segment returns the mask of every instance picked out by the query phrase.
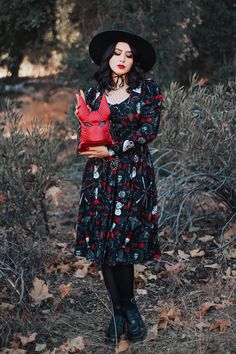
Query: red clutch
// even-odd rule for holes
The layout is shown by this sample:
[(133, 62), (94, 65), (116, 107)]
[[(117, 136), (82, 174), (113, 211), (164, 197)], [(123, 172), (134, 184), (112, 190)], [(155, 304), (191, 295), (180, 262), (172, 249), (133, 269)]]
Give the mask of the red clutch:
[(113, 140), (110, 133), (110, 124), (109, 117), (111, 112), (105, 96), (103, 94), (99, 109), (96, 111), (89, 111), (83, 98), (79, 95), (79, 107), (77, 111), (78, 113), (78, 118), (81, 124), (80, 129), (79, 143), (77, 147), (78, 152), (86, 151), (89, 146), (96, 146), (101, 145), (114, 144)]

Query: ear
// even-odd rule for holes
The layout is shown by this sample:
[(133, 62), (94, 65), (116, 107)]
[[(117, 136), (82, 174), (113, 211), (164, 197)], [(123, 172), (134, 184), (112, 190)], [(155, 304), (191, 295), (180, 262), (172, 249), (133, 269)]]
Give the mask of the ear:
[(108, 116), (109, 118), (111, 111), (110, 113), (110, 109), (107, 101), (106, 98), (105, 94), (103, 94), (99, 109), (98, 108), (99, 115), (100, 113), (102, 117), (106, 119), (108, 119)]
[(78, 115), (81, 121), (87, 120), (89, 113), (90, 113), (82, 96), (77, 97), (77, 98), (79, 105), (78, 111)]

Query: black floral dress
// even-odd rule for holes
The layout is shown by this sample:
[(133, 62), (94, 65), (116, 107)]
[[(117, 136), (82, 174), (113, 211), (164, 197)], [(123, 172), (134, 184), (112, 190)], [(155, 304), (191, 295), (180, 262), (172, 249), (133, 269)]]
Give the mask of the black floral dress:
[[(129, 97), (118, 104), (109, 104), (111, 112), (110, 118), (110, 129), (114, 144), (108, 146), (114, 151), (116, 155), (103, 158), (89, 158), (85, 166), (82, 182), (76, 231), (75, 255), (84, 257), (99, 264), (105, 263), (109, 265), (135, 263), (139, 263), (160, 258), (160, 252), (158, 242), (158, 221), (157, 194), (153, 164), (149, 150), (148, 143), (155, 139), (158, 129), (162, 104), (162, 97), (159, 86), (154, 79), (144, 79), (138, 88), (133, 89)], [(85, 91), (86, 102), (94, 111), (99, 108), (102, 96), (97, 87), (91, 87)]]

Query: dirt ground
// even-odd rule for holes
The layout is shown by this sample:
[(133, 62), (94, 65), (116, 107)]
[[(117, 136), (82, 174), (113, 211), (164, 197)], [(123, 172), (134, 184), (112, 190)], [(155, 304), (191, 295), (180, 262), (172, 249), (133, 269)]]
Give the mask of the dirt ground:
[[(141, 313), (148, 327), (148, 337), (141, 343), (131, 344), (123, 341), (124, 351), (121, 346), (116, 348), (116, 352), (137, 354), (146, 353), (205, 353), (232, 354), (236, 352), (235, 332), (236, 328), (235, 273), (235, 264), (231, 253), (220, 254), (215, 242), (215, 238), (199, 241), (199, 237), (203, 237), (209, 234), (207, 229), (194, 239), (189, 236), (189, 240), (182, 239), (177, 249), (171, 248), (171, 243), (163, 237), (162, 244), (168, 242), (170, 246), (157, 265), (151, 262), (145, 268), (141, 265), (135, 266), (135, 296)], [(58, 289), (61, 284), (71, 283), (71, 289), (68, 295), (63, 298), (48, 316), (45, 328), (45, 334), (41, 334), (40, 341), (46, 343), (48, 349), (58, 348), (61, 344), (69, 339), (79, 336), (83, 338), (85, 353), (114, 353), (115, 349), (103, 343), (104, 333), (111, 316), (111, 306), (99, 268), (94, 264), (88, 263), (88, 268), (85, 261), (79, 257), (72, 256), (75, 238), (75, 224), (83, 165), (75, 178), (62, 181), (61, 190), (56, 203), (50, 212), (50, 225), (53, 236), (53, 240), (49, 247), (54, 247), (54, 251), (57, 255), (57, 261), (54, 265), (55, 271), (48, 274), (48, 281), (52, 289)], [(190, 250), (198, 250), (193, 255), (188, 257)], [(60, 267), (69, 263), (68, 271)], [(78, 259), (81, 263), (78, 268)], [(230, 252), (234, 249), (232, 245)]]

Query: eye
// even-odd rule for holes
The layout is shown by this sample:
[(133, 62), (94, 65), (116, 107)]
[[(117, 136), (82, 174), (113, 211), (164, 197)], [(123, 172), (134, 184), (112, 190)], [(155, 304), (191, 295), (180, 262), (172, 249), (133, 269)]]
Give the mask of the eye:
[(87, 122), (85, 122), (84, 125), (87, 126), (92, 126), (92, 124)]
[(106, 121), (103, 121), (98, 124), (100, 126), (104, 126), (106, 123)]
[(114, 55), (120, 55), (120, 53), (116, 52), (114, 52)]

